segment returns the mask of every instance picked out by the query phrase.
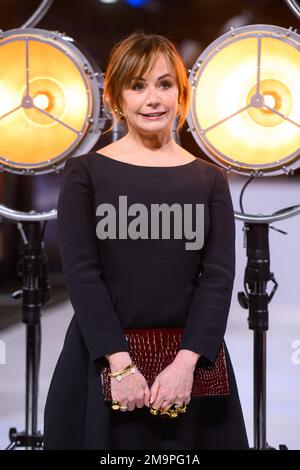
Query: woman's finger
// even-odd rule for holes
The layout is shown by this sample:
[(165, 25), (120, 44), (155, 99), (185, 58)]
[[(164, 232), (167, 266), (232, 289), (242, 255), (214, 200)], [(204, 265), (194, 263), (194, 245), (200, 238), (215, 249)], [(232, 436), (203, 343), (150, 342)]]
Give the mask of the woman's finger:
[(127, 401), (125, 401), (121, 403), (120, 406), (120, 411), (122, 412), (126, 412), (128, 410), (128, 406)]
[(150, 391), (148, 386), (146, 386), (144, 393), (144, 405), (148, 407), (150, 406)]
[(151, 388), (150, 403), (151, 404), (155, 402), (156, 401), (159, 389), (159, 382), (156, 380), (152, 386)]

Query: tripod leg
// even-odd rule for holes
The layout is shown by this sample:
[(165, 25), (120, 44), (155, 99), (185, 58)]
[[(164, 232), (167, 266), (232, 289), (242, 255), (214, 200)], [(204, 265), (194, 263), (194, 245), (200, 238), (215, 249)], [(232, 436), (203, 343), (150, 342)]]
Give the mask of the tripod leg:
[(5, 449), (6, 450), (13, 450), (15, 446), (15, 442), (11, 442)]

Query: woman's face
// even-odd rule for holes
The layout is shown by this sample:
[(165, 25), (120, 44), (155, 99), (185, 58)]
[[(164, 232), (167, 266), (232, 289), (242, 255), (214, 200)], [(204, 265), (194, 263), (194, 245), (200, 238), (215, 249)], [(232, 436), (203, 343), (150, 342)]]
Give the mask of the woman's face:
[(150, 73), (144, 77), (134, 77), (131, 88), (123, 90), (122, 97), (122, 111), (125, 117), (129, 131), (133, 130), (138, 132), (147, 133), (170, 132), (178, 109), (178, 87), (176, 81), (175, 72), (164, 55), (160, 53)]

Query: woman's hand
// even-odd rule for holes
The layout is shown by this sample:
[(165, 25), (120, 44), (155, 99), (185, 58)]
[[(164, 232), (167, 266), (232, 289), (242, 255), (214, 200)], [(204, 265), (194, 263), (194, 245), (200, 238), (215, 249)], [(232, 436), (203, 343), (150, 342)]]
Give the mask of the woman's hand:
[(188, 350), (180, 350), (173, 362), (158, 374), (151, 388), (150, 401), (152, 408), (157, 409), (162, 408), (168, 410), (172, 405), (176, 404), (181, 405), (190, 403), (191, 397), (191, 392), (193, 383), (195, 366), (200, 355)]
[(125, 411), (133, 411), (136, 407), (141, 409), (144, 405), (149, 406), (150, 392), (148, 385), (144, 376), (136, 369), (136, 372), (126, 376), (120, 381), (116, 380), (115, 378), (111, 378), (111, 391), (112, 399), (119, 401), (122, 407), (124, 406), (128, 406), (128, 409)]

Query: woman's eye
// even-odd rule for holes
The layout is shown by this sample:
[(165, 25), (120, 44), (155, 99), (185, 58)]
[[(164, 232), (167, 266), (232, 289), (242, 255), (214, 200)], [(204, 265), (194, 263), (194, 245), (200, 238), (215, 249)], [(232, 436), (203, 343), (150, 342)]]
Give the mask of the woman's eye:
[(143, 88), (143, 84), (141, 83), (135, 83), (132, 87), (133, 90), (139, 90)]
[[(143, 83), (136, 83), (132, 85), (132, 90), (137, 91), (144, 89), (144, 87), (145, 87)], [(159, 88), (160, 87), (164, 89), (167, 89), (171, 87), (172, 85), (172, 83), (168, 81), (163, 81), (159, 84)]]
[(173, 84), (168, 81), (162, 81), (160, 85), (164, 88), (170, 88), (172, 85)]

